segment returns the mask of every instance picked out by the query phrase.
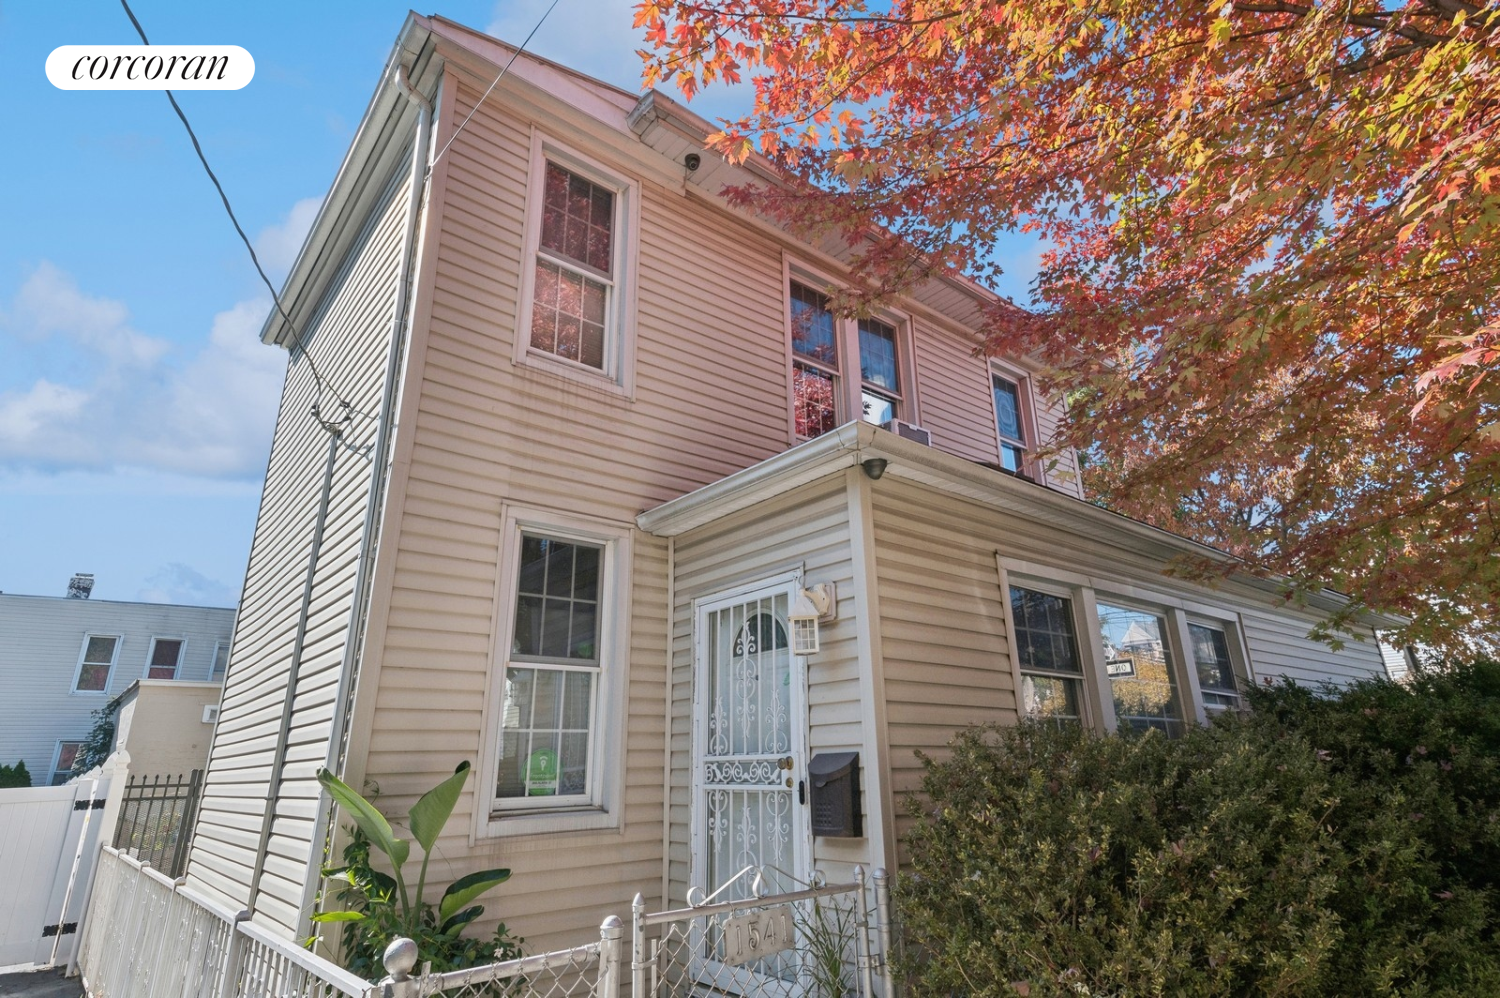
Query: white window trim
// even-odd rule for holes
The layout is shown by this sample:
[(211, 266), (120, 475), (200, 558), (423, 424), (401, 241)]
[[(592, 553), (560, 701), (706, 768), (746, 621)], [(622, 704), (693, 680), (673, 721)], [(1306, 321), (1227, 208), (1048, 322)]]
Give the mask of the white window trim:
[[(58, 771), (62, 748), (65, 743), (77, 743), (80, 751), (88, 738), (65, 738), (56, 740), (51, 763), (46, 775), (46, 786), (54, 786), (53, 780)], [(64, 785), (67, 782), (65, 778)]]
[[(209, 665), (208, 680), (223, 679), (227, 676), (228, 652), (231, 641), (227, 639), (221, 639), (215, 642), (213, 654)], [(221, 648), (225, 650), (225, 666), (223, 671), (216, 673), (215, 669)]]
[(1079, 590), (1075, 587), (1024, 574), (1012, 575), (1006, 560), (997, 553), (997, 564), (1000, 583), (1002, 611), (1008, 649), (1012, 670), (1015, 710), (1018, 717), (1023, 716), (1021, 696), (1025, 672), (1015, 647), (1016, 626), (1010, 592), (1012, 586), (1035, 591), (1067, 599), (1072, 613), (1076, 644), (1079, 652), (1081, 672), (1076, 676), (1082, 690), (1080, 701), (1081, 723), (1088, 729), (1104, 723), (1095, 705), (1096, 696), (1091, 679), (1093, 672), (1093, 657), (1086, 645), (1081, 628), (1084, 623)]
[(178, 680), (182, 679), (184, 664), (187, 660), (189, 643), (186, 635), (152, 635), (145, 662), (141, 675), (141, 679), (150, 679), (150, 674), (155, 647), (159, 641), (180, 641), (179, 655), (172, 680)]
[[(123, 643), (123, 635), (88, 632), (84, 634), (70, 688), (70, 695), (91, 697), (108, 696), (113, 679), (113, 675), (120, 658), (120, 653)], [(95, 637), (113, 638), (115, 642), (104, 686), (102, 690), (80, 690), (77, 685), (80, 680), (85, 658), (90, 640)]]
[(1241, 617), (1236, 611), (1113, 578), (1099, 578), (1035, 562), (1009, 558), (996, 551), (996, 555), (1017, 712), (1020, 717), (1021, 664), (1012, 644), (1015, 627), (1009, 593), (1011, 584), (1071, 599), (1074, 610), (1074, 624), (1084, 671), (1085, 710), (1093, 716), (1092, 727), (1114, 733), (1118, 728), (1109, 681), (1104, 665), (1098, 606), (1098, 600), (1161, 617), (1165, 624), (1164, 642), (1168, 648), (1186, 721), (1207, 724), (1209, 716), (1197, 678), (1188, 623), (1196, 623), (1225, 632), (1233, 667), (1240, 678), (1253, 685), (1255, 678)]
[[(480, 775), (471, 842), (487, 838), (618, 828), (621, 824), (626, 698), (628, 683), (633, 529), (632, 525), (575, 516), (561, 512), (506, 504), (502, 508), (492, 645), (486, 685)], [(596, 776), (591, 799), (577, 804), (519, 807), (496, 798), (495, 788), (503, 714), (504, 679), (513, 633), (522, 532), (602, 546), (604, 563), (600, 581), (600, 646), (598, 686), (592, 722), (594, 734), (590, 764)]]
[[(587, 386), (634, 398), (638, 263), (640, 187), (637, 181), (533, 128), (531, 134), (523, 245), (513, 359), (515, 364), (534, 367)], [(614, 288), (606, 321), (603, 370), (532, 348), (529, 341), (535, 286), (535, 260), (539, 253), (544, 195), (545, 162), (549, 159), (582, 177), (611, 189), (616, 193), (613, 272)]]
[[(792, 374), (795, 365), (801, 364), (832, 375), (834, 379), (835, 425), (863, 420), (862, 395), (864, 384), (860, 361), (858, 319), (834, 317), (835, 346), (837, 365), (833, 366), (798, 355), (793, 348), (791, 283), (798, 283), (824, 295), (835, 293), (844, 283), (827, 273), (783, 254), (784, 349), (785, 355), (788, 440), (792, 446), (812, 438), (798, 436), (796, 429), (794, 388)], [(874, 393), (894, 397), (895, 419), (920, 424), (913, 319), (909, 313), (893, 307), (884, 307), (870, 317), (895, 328), (898, 381), (902, 387), (899, 393), (890, 393), (874, 388)]]

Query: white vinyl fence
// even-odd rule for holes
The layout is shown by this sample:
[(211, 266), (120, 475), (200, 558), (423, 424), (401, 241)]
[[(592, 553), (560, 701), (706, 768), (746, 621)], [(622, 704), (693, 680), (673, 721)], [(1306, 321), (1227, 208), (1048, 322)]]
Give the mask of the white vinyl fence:
[(76, 928), (83, 908), (110, 781), (108, 777), (89, 776), (64, 786), (0, 789), (0, 969), (30, 969), (68, 964), (77, 941)]
[[(707, 994), (762, 998), (896, 998), (887, 957), (890, 934), (883, 872), (877, 871), (873, 907), (861, 873), (853, 884), (814, 887), (793, 893), (712, 904), (712, 896), (683, 909), (648, 915), (638, 898), (632, 918), (631, 956), (625, 955), (624, 924), (617, 915), (604, 919), (598, 939), (573, 948), (447, 973), (416, 972), (422, 957), (413, 941), (399, 938), (385, 951), (386, 979), (369, 982), (213, 903), (112, 847), (102, 848), (79, 955), (85, 989), (90, 998), (430, 998), (621, 998), (628, 986), (630, 998), (666, 998)], [(822, 928), (806, 919), (824, 919)]]

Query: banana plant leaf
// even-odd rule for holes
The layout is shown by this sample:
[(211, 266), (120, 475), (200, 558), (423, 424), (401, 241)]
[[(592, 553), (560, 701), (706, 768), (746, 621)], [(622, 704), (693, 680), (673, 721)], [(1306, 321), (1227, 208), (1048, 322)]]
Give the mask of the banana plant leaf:
[(456, 769), (453, 775), (423, 795), (412, 807), (408, 816), (408, 823), (414, 837), (426, 852), (431, 852), (443, 828), (448, 821), (457, 803), (471, 768), (469, 761), (464, 761)]
[(457, 936), (461, 931), (463, 927), (483, 913), (484, 909), (483, 905), (475, 905), (461, 911), (442, 923), (439, 930), (442, 934), (449, 936)]
[(508, 869), (493, 869), (470, 874), (454, 882), (445, 892), (440, 902), (438, 915), (440, 922), (445, 922), (482, 894), (510, 878), (512, 872)]
[(389, 857), (398, 874), (409, 855), (409, 842), (396, 837), (385, 817), (358, 793), (326, 769), (321, 769), (317, 775), (318, 781), (330, 795), (349, 815), (375, 846)]

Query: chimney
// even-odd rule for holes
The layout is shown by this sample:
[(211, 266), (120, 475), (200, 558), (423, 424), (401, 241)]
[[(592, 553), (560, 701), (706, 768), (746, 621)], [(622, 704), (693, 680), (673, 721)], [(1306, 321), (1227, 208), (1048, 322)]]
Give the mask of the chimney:
[(74, 599), (88, 599), (94, 585), (94, 575), (90, 573), (77, 573), (69, 581), (67, 593), (67, 598)]

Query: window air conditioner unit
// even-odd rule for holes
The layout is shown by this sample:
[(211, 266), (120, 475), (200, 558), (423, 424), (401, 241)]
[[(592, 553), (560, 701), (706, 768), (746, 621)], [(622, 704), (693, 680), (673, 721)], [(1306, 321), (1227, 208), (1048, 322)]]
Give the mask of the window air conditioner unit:
[(898, 419), (894, 419), (885, 424), (885, 428), (906, 439), (928, 446), (932, 444), (930, 431), (918, 425)]
[(203, 705), (202, 719), (202, 723), (207, 724), (216, 724), (221, 706), (214, 704)]

